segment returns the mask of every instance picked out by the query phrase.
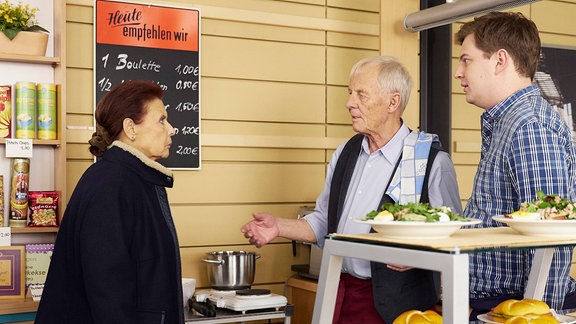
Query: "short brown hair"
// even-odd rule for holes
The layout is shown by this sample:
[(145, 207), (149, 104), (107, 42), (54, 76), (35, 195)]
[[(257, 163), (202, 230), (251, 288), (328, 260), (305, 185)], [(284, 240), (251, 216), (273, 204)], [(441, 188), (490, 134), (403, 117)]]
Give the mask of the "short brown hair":
[(130, 80), (117, 85), (100, 100), (95, 111), (96, 131), (89, 142), (90, 144), (90, 152), (97, 157), (101, 156), (110, 144), (118, 138), (123, 129), (123, 120), (130, 117), (137, 125), (141, 122), (147, 111), (147, 103), (157, 98), (162, 100), (163, 90), (159, 85), (149, 80)]
[(511, 56), (515, 63), (516, 70), (519, 74), (533, 79), (540, 60), (540, 51), (541, 43), (537, 28), (535, 23), (520, 13), (498, 12), (492, 12), (485, 15), (477, 17), (472, 21), (465, 23), (456, 34), (455, 40), (460, 46), (468, 35), (474, 34), (476, 47), (481, 50), (489, 57), (500, 49), (505, 49)]

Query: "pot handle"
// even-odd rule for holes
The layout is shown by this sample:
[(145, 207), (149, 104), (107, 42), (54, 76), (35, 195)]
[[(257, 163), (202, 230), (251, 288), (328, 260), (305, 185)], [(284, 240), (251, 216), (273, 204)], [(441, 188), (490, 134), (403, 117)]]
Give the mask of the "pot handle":
[(203, 262), (215, 264), (222, 264), (225, 263), (221, 260), (216, 260), (202, 259)]

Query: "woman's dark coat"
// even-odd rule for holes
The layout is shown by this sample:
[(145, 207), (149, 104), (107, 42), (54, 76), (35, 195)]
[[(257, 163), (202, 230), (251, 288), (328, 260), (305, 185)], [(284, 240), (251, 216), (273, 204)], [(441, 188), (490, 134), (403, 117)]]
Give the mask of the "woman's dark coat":
[(173, 187), (172, 172), (124, 143), (116, 141), (104, 154), (100, 160), (89, 167), (79, 181), (67, 207), (58, 233), (50, 267), (35, 322), (39, 324), (80, 323), (159, 324), (184, 323), (179, 246), (167, 199), (165, 187)]

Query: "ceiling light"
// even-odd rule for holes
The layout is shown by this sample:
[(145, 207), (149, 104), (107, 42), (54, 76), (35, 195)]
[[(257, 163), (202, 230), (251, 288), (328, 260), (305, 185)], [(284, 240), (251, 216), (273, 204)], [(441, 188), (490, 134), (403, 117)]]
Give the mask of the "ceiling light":
[(411, 31), (416, 32), (448, 24), (469, 17), (484, 14), (493, 11), (500, 11), (511, 8), (516, 7), (535, 2), (540, 0), (455, 0), (436, 6), (432, 7), (408, 14), (404, 20), (404, 29)]

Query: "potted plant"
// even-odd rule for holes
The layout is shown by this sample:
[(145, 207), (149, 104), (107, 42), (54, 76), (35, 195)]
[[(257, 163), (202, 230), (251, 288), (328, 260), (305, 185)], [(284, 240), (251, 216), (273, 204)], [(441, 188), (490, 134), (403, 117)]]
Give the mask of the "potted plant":
[(17, 4), (13, 4), (6, 0), (0, 1), (0, 52), (4, 53), (36, 55), (45, 55), (48, 38), (48, 30), (38, 25), (35, 19), (38, 8), (32, 8), (27, 4), (23, 4), (20, 0)]

